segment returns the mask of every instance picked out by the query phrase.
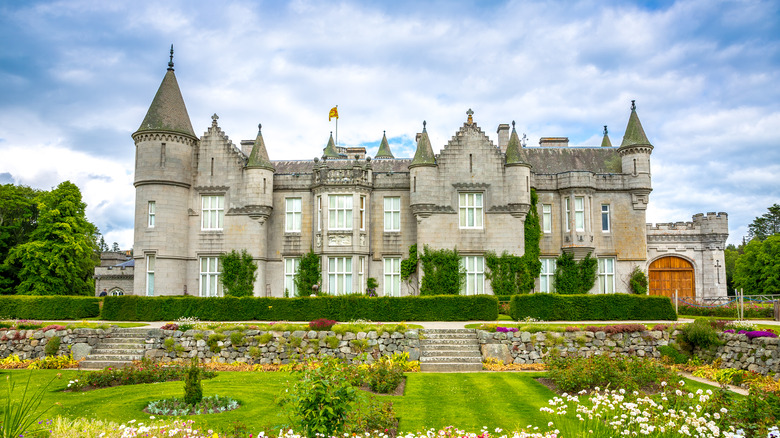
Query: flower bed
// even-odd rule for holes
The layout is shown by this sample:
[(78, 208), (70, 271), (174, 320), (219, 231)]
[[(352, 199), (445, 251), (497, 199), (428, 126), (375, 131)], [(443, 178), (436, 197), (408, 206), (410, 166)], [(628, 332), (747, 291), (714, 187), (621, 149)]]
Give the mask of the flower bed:
[[(166, 364), (149, 360), (135, 361), (132, 366), (121, 368), (106, 368), (101, 371), (94, 371), (80, 372), (67, 386), (66, 391), (80, 391), (115, 386), (183, 380), (185, 374), (188, 367), (180, 364)], [(208, 379), (216, 377), (217, 372), (203, 368), (201, 372), (202, 377)]]

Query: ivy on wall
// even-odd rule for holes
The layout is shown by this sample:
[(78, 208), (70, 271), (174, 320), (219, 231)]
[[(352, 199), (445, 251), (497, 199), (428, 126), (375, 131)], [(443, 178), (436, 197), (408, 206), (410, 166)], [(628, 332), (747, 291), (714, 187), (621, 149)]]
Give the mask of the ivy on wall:
[(420, 289), (420, 295), (460, 295), (461, 287), (465, 282), (465, 272), (461, 266), (460, 256), (456, 249), (446, 249), (432, 250), (426, 244), (423, 250), (423, 254), (419, 257), (422, 267), (423, 272), (422, 283)]
[(405, 259), (401, 261), (401, 279), (412, 289), (412, 295), (416, 295), (417, 275), (418, 262), (417, 245), (414, 244), (409, 247), (409, 258)]
[[(302, 256), (300, 260), (299, 268), (294, 278), (298, 296), (308, 296), (312, 294), (318, 295), (322, 292), (319, 286), (321, 276), (320, 257), (311, 250)], [(314, 285), (318, 285), (315, 291), (313, 288)]]
[(553, 278), (555, 291), (559, 294), (587, 294), (594, 285), (597, 277), (597, 259), (591, 257), (590, 252), (581, 261), (576, 261), (572, 255), (567, 253), (563, 253), (556, 259), (556, 270)]
[(645, 273), (637, 266), (636, 266), (630, 275), (629, 282), (629, 286), (632, 293), (640, 295), (645, 295), (648, 291), (648, 279)]
[(219, 256), (222, 269), (219, 279), (225, 290), (225, 295), (240, 297), (253, 295), (254, 285), (257, 267), (253, 260), (252, 256), (244, 248), (240, 253), (235, 250)]

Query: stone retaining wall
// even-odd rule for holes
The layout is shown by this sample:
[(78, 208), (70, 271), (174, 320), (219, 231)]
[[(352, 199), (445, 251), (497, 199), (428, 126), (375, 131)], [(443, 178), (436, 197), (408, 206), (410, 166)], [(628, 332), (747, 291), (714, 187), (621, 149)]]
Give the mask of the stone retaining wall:
[(78, 360), (84, 358), (95, 345), (110, 334), (111, 330), (79, 328), (81, 329), (47, 330), (14, 330), (0, 329), (0, 359), (15, 354), (22, 359), (33, 359), (45, 356), (45, 345), (55, 336), (60, 338), (60, 344), (57, 355), (65, 355), (73, 353), (74, 359)]

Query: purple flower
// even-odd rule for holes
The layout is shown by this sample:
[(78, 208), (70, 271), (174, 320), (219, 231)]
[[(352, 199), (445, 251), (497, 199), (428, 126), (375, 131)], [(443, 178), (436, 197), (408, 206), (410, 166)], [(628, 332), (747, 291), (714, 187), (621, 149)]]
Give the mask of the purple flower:
[(515, 327), (502, 327), (498, 326), (500, 327), (496, 327), (496, 331), (499, 332), (505, 332), (503, 333), (510, 332), (517, 332), (519, 329)]
[(736, 332), (732, 329), (727, 329), (729, 330), (724, 330), (724, 333), (734, 333)]
[(752, 339), (760, 337), (765, 337), (776, 338), (779, 336), (778, 335), (770, 331), (751, 331), (749, 332), (745, 332), (744, 334), (750, 339)]

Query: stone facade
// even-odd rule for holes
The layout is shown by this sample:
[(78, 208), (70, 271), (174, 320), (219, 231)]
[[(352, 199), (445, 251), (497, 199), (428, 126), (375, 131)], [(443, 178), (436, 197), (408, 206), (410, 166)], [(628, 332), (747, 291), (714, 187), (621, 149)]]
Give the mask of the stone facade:
[(650, 159), (653, 148), (645, 134), (633, 105), (621, 146), (613, 147), (606, 131), (601, 147), (569, 147), (567, 137), (544, 138), (539, 147), (527, 147), (509, 124), (499, 124), (497, 146), (477, 124), (472, 113), (438, 154), (434, 154), (425, 126), (418, 136), (415, 158), (395, 158), (385, 136), (374, 159), (365, 155), (365, 149), (336, 147), (331, 136), (321, 158), (297, 161), (270, 161), (260, 128), (255, 140), (244, 140), (237, 148), (219, 125), (216, 113), (204, 135), (196, 137), (171, 65), (139, 129), (133, 135), (136, 149), (135, 172), (136, 201), (134, 239), (135, 275), (132, 293), (144, 295), (220, 295), (218, 255), (235, 250), (248, 250), (258, 266), (254, 295), (281, 297), (309, 291), (296, 291), (292, 281), (298, 258), (311, 249), (322, 258), (322, 290), (332, 294), (364, 292), (368, 277), (377, 278), (379, 295), (415, 295), (419, 285), (400, 282), (400, 262), (407, 254), (410, 246), (457, 249), (464, 258), (467, 280), (463, 293), (493, 293), (485, 275), (484, 252), (524, 254), (524, 222), (531, 205), (531, 188), (538, 192), (537, 212), (542, 221), (541, 256), (546, 270), (537, 282), (536, 291), (550, 291), (553, 259), (565, 251), (580, 259), (589, 253), (599, 259), (600, 277), (592, 293), (627, 292), (629, 274), (637, 267), (646, 272), (651, 262), (665, 254), (681, 254), (695, 263), (696, 297), (726, 296), (725, 281), (716, 282), (716, 262), (722, 263), (727, 227), (726, 214), (699, 216), (683, 240), (665, 238), (659, 226), (647, 226), (645, 220), (651, 185)]
[(102, 252), (100, 266), (96, 267), (94, 272), (95, 286), (95, 296), (99, 296), (100, 293), (105, 290), (108, 295), (133, 295), (134, 273), (134, 259), (124, 252), (111, 252)]

